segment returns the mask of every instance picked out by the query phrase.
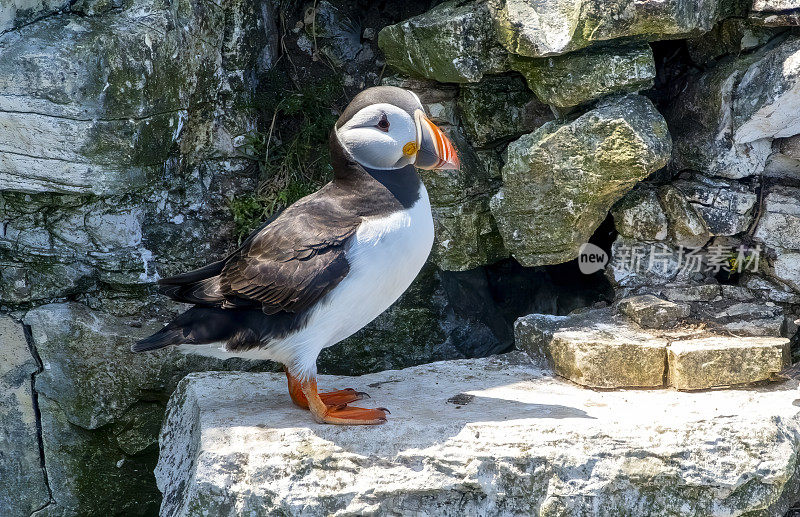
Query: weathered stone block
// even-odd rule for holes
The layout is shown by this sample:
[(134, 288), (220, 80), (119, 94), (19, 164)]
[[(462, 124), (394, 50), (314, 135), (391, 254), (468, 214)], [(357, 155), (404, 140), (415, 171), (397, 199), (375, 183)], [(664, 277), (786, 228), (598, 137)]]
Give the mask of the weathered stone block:
[(652, 295), (641, 295), (627, 298), (620, 301), (618, 306), (622, 313), (629, 317), (642, 327), (647, 328), (662, 328), (675, 323), (679, 320), (688, 316), (690, 312), (690, 305), (681, 303), (681, 304), (661, 299)]
[(548, 348), (555, 373), (581, 385), (598, 388), (639, 387), (656, 387), (664, 385), (664, 369), (667, 341), (649, 335), (620, 328), (615, 331), (589, 330), (569, 330), (555, 332)]
[(487, 5), (483, 2), (467, 2), (452, 0), (441, 4), (423, 14), (384, 28), (378, 34), (378, 44), (386, 58), (388, 64), (405, 74), (432, 79), (441, 82), (477, 82), (486, 74), (506, 70), (506, 54), (495, 40), (493, 26)]
[(789, 340), (784, 338), (715, 336), (706, 338), (678, 341), (671, 343), (667, 353), (668, 357), (668, 376), (670, 385), (682, 390), (692, 390), (723, 386), (751, 383), (769, 379), (775, 374), (790, 364)]
[(655, 67), (652, 51), (647, 44), (636, 46), (617, 48), (592, 48), (559, 56), (536, 59), (517, 57), (512, 58), (510, 66), (524, 75), (530, 87), (542, 102), (561, 108), (567, 108), (612, 94), (636, 92), (651, 87), (655, 76)]

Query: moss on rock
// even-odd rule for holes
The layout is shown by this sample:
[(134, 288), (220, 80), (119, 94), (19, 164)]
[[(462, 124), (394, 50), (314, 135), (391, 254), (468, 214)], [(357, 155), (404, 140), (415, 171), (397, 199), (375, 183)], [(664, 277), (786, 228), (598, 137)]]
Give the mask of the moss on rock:
[(511, 67), (521, 72), (525, 77), (529, 86), (542, 102), (562, 108), (570, 107), (611, 94), (634, 92), (651, 87), (655, 76), (655, 67), (652, 51), (648, 45), (642, 44), (621, 48), (613, 47), (592, 48), (559, 56), (535, 59), (514, 56)]
[(476, 148), (485, 148), (515, 138), (532, 131), (553, 118), (551, 110), (536, 99), (520, 76), (488, 76), (479, 83), (462, 85), (457, 102), (458, 110), (465, 133)]
[(495, 216), (506, 247), (521, 264), (528, 266), (560, 263), (576, 257), (581, 244), (586, 242), (605, 217), (612, 205), (637, 182), (666, 164), (670, 153), (671, 141), (665, 122), (649, 100), (639, 96), (628, 96), (608, 102), (570, 122), (549, 122), (531, 134), (522, 137), (508, 146), (506, 162), (502, 170), (503, 188), (491, 199), (491, 209)]
[(423, 14), (384, 28), (379, 32), (378, 43), (386, 58), (388, 64), (405, 74), (432, 79), (437, 81), (462, 83), (479, 81), (485, 73), (499, 72), (506, 69), (505, 53), (495, 40), (493, 26), (488, 7), (484, 2), (474, 1), (452, 0), (441, 4)]

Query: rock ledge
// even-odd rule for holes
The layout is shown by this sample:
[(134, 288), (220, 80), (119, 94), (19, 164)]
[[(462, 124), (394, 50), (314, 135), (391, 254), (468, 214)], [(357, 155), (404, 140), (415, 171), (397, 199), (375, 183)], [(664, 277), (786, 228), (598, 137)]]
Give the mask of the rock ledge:
[(606, 515), (782, 515), (797, 496), (799, 483), (800, 409), (795, 405), (797, 382), (790, 381), (767, 388), (696, 393), (653, 391), (595, 392), (550, 377), (529, 363), (525, 354), (517, 353), (493, 358), (445, 362), (351, 378), (322, 376), (322, 387), (350, 387), (371, 392), (371, 402), (391, 408), (391, 420), (381, 427), (338, 427), (312, 423), (308, 413), (289, 404), (283, 376), (275, 374), (229, 373), (193, 374), (184, 379), (172, 397), (160, 441), (160, 460), (155, 474), (164, 497), (161, 515), (372, 515), (379, 514), (452, 515), (584, 515), (587, 507)]

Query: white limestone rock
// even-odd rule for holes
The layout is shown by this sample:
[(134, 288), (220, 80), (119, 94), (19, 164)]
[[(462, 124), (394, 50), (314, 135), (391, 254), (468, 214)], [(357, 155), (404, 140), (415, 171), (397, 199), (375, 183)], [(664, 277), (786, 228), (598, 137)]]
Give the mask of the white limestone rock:
[(365, 402), (391, 408), (389, 423), (379, 427), (341, 427), (314, 423), (308, 412), (290, 404), (283, 375), (277, 374), (206, 373), (187, 376), (173, 395), (160, 439), (160, 457), (156, 475), (163, 498), (161, 516), (304, 515), (545, 515), (584, 516), (588, 508), (601, 515), (782, 515), (799, 494), (800, 409), (795, 405), (797, 381), (789, 381), (771, 388), (694, 393), (667, 391), (590, 391), (550, 377), (524, 361), (519, 353), (491, 358), (445, 362), (353, 378), (322, 376), (321, 387), (352, 387), (370, 392), (373, 398)]
[(796, 292), (800, 292), (800, 189), (786, 186), (777, 185), (770, 188), (765, 195), (763, 213), (755, 230), (754, 238), (764, 244), (770, 252), (770, 258), (762, 263), (770, 276), (794, 289)]
[(735, 179), (761, 174), (772, 151), (772, 138), (791, 136), (800, 132), (800, 126), (794, 116), (800, 106), (800, 38), (789, 37), (779, 44), (764, 47), (751, 54), (722, 60), (702, 73), (691, 78), (686, 88), (671, 106), (667, 118), (674, 138), (673, 166), (678, 169), (691, 169), (713, 176)]
[(787, 40), (773, 50), (767, 51), (763, 58), (751, 65), (744, 74), (736, 87), (733, 102), (733, 137), (736, 144), (748, 143), (767, 138), (789, 137), (800, 133), (800, 117), (796, 116), (800, 108), (800, 38), (795, 37)]

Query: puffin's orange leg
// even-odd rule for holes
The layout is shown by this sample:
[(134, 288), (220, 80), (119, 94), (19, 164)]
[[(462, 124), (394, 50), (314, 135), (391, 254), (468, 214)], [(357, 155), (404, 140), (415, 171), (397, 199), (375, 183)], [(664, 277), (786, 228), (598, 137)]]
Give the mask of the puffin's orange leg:
[[(318, 394), (325, 405), (330, 406), (340, 406), (369, 397), (366, 393), (357, 391), (351, 388), (321, 393)], [(289, 393), (292, 400), (296, 405), (305, 409), (309, 409), (308, 401), (302, 391), (300, 381), (294, 377), (286, 369)]]
[(316, 380), (301, 381), (301, 390), (308, 402), (309, 408), (316, 420), (322, 423), (358, 425), (380, 424), (386, 422), (386, 415), (388, 411), (383, 408), (373, 409), (367, 409), (354, 407), (350, 407), (345, 405), (335, 406), (327, 406), (322, 400), (317, 390)]

